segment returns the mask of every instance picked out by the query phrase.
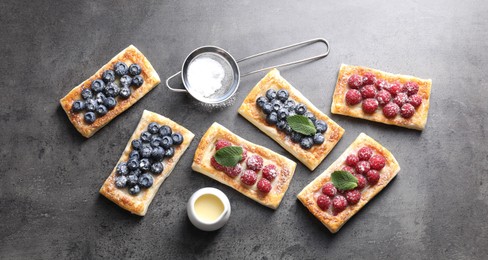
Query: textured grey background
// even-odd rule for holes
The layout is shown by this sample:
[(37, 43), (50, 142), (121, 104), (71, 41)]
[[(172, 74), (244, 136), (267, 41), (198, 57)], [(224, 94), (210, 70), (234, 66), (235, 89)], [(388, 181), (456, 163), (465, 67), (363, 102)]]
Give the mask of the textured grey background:
[[(0, 70), (3, 74), (0, 99), (0, 258), (168, 258), (234, 258), (273, 259), (277, 258), (462, 259), (486, 259), (488, 252), (488, 162), (487, 133), (488, 1), (330, 1), (234, 1), (103, 1), (4, 1), (0, 1)], [(282, 70), (282, 74), (329, 116), (333, 89), (340, 63), (369, 66), (391, 72), (415, 75), (433, 80), (431, 107), (426, 130), (419, 132), (336, 115), (330, 117), (347, 130), (343, 139), (315, 171), (311, 172), (299, 163), (295, 175), (279, 209), (275, 211), (265, 208), (231, 189), (191, 170), (193, 154), (200, 138), (213, 121), (217, 121), (248, 140), (268, 147), (292, 159), (291, 155), (237, 114), (237, 108), (249, 90), (264, 74), (243, 78), (234, 106), (212, 113), (204, 112), (184, 94), (173, 94), (161, 85), (88, 140), (75, 131), (57, 101), (130, 43), (134, 44), (147, 56), (163, 79), (176, 72), (187, 54), (198, 46), (212, 44), (225, 48), (237, 58), (315, 37), (326, 37), (333, 48), (328, 58), (315, 62)], [(161, 113), (186, 126), (196, 134), (196, 138), (172, 174), (162, 186), (145, 218), (133, 216), (99, 195), (98, 190), (118, 159), (144, 109)], [(391, 150), (403, 168), (394, 181), (345, 225), (338, 234), (333, 235), (296, 200), (297, 193), (335, 160), (360, 132), (365, 132)], [(233, 213), (227, 225), (218, 232), (206, 233), (193, 228), (186, 216), (185, 202), (194, 191), (205, 186), (218, 187), (230, 197)], [(245, 63), (243, 70), (318, 53), (319, 45)]]

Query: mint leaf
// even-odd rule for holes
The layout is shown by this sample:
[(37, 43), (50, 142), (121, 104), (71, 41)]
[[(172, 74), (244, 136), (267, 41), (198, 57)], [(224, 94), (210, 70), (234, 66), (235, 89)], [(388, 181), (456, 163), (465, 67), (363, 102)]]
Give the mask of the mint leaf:
[(310, 119), (302, 115), (294, 115), (286, 118), (287, 123), (289, 124), (292, 129), (293, 130), (299, 133), (306, 135), (312, 135), (316, 133), (316, 129), (314, 125)]
[(357, 178), (347, 171), (334, 171), (331, 175), (332, 182), (335, 187), (340, 190), (351, 190), (357, 187), (358, 182)]
[(232, 167), (236, 165), (242, 158), (243, 149), (239, 146), (227, 146), (217, 151), (214, 157), (217, 162), (218, 163), (223, 166)]

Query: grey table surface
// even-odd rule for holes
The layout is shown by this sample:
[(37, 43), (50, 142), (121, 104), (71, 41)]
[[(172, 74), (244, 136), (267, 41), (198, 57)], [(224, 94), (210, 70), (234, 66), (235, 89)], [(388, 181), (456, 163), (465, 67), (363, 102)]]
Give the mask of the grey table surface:
[[(484, 1), (236, 1), (25, 1), (5, 0), (0, 2), (0, 70), (3, 74), (0, 101), (0, 259), (37, 258), (41, 259), (118, 258), (210, 259), (229, 258), (272, 259), (312, 258), (403, 259), (488, 259), (488, 163), (487, 132), (488, 2)], [(282, 74), (320, 109), (347, 130), (344, 137), (316, 170), (311, 172), (299, 162), (294, 178), (280, 206), (276, 211), (266, 208), (223, 185), (191, 170), (193, 154), (202, 135), (213, 122), (217, 121), (243, 137), (293, 159), (285, 150), (236, 113), (238, 107), (248, 92), (264, 74), (258, 74), (243, 78), (234, 105), (209, 113), (185, 94), (173, 94), (162, 84), (88, 140), (83, 138), (69, 122), (58, 100), (129, 44), (134, 44), (147, 56), (163, 80), (178, 71), (185, 56), (199, 45), (219, 45), (238, 57), (316, 37), (326, 37), (331, 43), (331, 55), (319, 61), (283, 69)], [(367, 133), (392, 151), (403, 168), (396, 179), (347, 223), (338, 234), (333, 235), (301, 205), (296, 196), (300, 190), (328, 167), (362, 131)], [(144, 109), (168, 116), (193, 131), (196, 137), (171, 175), (161, 187), (144, 218), (134, 216), (99, 195), (98, 191), (120, 156)], [(431, 106), (426, 129), (421, 132), (330, 114), (330, 106), (340, 63), (369, 66), (391, 72), (433, 79)], [(195, 190), (207, 186), (219, 188), (229, 196), (233, 213), (227, 225), (217, 232), (208, 233), (197, 230), (188, 220), (185, 209), (186, 201)], [(321, 52), (320, 44), (248, 62), (241, 67), (244, 71)]]

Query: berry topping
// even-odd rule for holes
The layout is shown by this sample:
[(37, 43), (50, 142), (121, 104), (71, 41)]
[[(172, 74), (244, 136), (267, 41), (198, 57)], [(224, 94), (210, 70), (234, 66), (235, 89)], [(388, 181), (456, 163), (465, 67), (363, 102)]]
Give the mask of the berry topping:
[(127, 74), (128, 72), (128, 67), (125, 63), (121, 62), (117, 62), (114, 66), (114, 71), (117, 76), (122, 76)]
[(280, 101), (277, 99), (271, 101), (272, 108), (274, 112), (278, 112), (282, 107), (282, 105), (281, 101)]
[(117, 104), (117, 102), (114, 97), (107, 97), (107, 98), (103, 100), (103, 104), (110, 110), (114, 108)]
[(110, 97), (114, 97), (118, 96), (120, 92), (120, 88), (113, 82), (108, 82), (103, 92), (105, 96)]
[(247, 162), (247, 167), (252, 170), (259, 171), (263, 166), (263, 158), (257, 155), (252, 155), (247, 159), (246, 164)]
[(396, 104), (392, 102), (391, 102), (384, 106), (383, 111), (384, 116), (388, 118), (392, 118), (396, 117), (400, 110), (399, 106)]
[(212, 155), (210, 162), (213, 167), (217, 170), (222, 171), (224, 171), (225, 167), (221, 165), (217, 162), (213, 156)]
[(239, 164), (235, 165), (237, 166), (231, 167), (226, 167), (224, 168), (224, 172), (230, 177), (234, 178), (239, 175), (242, 171), (242, 166)]
[(401, 91), (402, 85), (401, 87), (400, 83), (394, 82), (396, 83), (392, 83), (387, 90), (391, 93), (391, 95), (395, 96)]
[(348, 84), (350, 88), (356, 89), (362, 86), (363, 84), (363, 77), (357, 74), (352, 74), (348, 79)]
[(370, 98), (374, 98), (376, 95), (377, 90), (376, 89), (374, 85), (366, 85), (360, 89), (360, 93), (361, 93), (363, 99)]
[(264, 178), (270, 181), (272, 181), (277, 177), (278, 173), (276, 166), (272, 164), (269, 164), (263, 167), (262, 172), (263, 178)]
[(173, 145), (180, 145), (183, 141), (184, 140), (183, 136), (179, 133), (175, 133), (171, 136), (173, 140)]
[(287, 118), (289, 114), (289, 110), (287, 108), (281, 107), (283, 108), (279, 109), (277, 113), (278, 119), (281, 119), (279, 120)]
[(129, 186), (133, 186), (137, 184), (138, 180), (138, 176), (135, 174), (130, 174), (127, 178), (127, 183)]
[(147, 130), (148, 132), (152, 134), (154, 134), (159, 133), (159, 129), (160, 125), (155, 122), (152, 122), (148, 125)]
[(130, 154), (129, 153), (129, 158), (132, 159), (132, 158), (139, 159), (140, 157), (140, 153), (136, 150), (132, 150)]
[(129, 190), (129, 193), (132, 195), (138, 195), (136, 194), (140, 193), (141, 190), (139, 186), (137, 185), (132, 186)]
[(127, 186), (127, 177), (125, 176), (117, 176), (115, 179), (115, 184), (117, 188), (123, 188)]
[(315, 127), (317, 131), (317, 132), (322, 133), (326, 132), (326, 131), (328, 127), (326, 123), (322, 120), (316, 120), (314, 123)]
[(105, 83), (102, 80), (98, 79), (93, 81), (92, 82), (90, 86), (93, 92), (94, 91), (96, 93), (102, 92), (105, 87)]
[(337, 190), (335, 186), (330, 182), (329, 182), (325, 184), (322, 189), (322, 193), (330, 197), (332, 197), (336, 195), (337, 194)]
[(361, 193), (357, 190), (350, 190), (348, 191), (347, 191), (345, 195), (346, 195), (347, 202), (352, 205), (354, 205), (358, 203), (361, 197)]
[(219, 139), (219, 141), (218, 139), (215, 145), (216, 146), (216, 150), (219, 150), (225, 147), (230, 146), (231, 146), (231, 143), (228, 141), (223, 139)]
[(112, 82), (115, 80), (115, 75), (114, 71), (110, 70), (105, 70), (107, 71), (104, 71), (102, 75), (102, 79), (105, 83)]
[(247, 159), (247, 154), (248, 154), (246, 149), (245, 148), (241, 148), (243, 149), (242, 155), (242, 159), (238, 162), (241, 162)]
[(161, 174), (164, 169), (164, 167), (162, 163), (160, 162), (156, 162), (152, 164), (151, 167), (150, 172), (156, 175), (157, 175)]
[(255, 171), (251, 170), (246, 170), (241, 176), (241, 182), (243, 182), (245, 184), (250, 186), (256, 183), (257, 177), (257, 175)]
[(137, 159), (133, 158), (131, 158), (127, 163), (127, 165), (128, 169), (132, 171), (138, 169), (139, 167), (139, 161)]
[(132, 80), (132, 85), (136, 87), (138, 87), (142, 86), (142, 85), (144, 82), (143, 78), (139, 75), (137, 75), (133, 77)]
[(274, 89), (270, 89), (266, 91), (266, 94), (265, 94), (269, 101), (271, 101), (275, 99), (276, 99), (277, 95), (276, 91)]
[(384, 106), (389, 103), (391, 99), (391, 95), (388, 91), (384, 90), (380, 90), (377, 94), (376, 97), (376, 101), (377, 99), (378, 103), (380, 106)]
[(116, 167), (116, 173), (119, 175), (127, 175), (129, 172), (129, 170), (127, 166), (126, 162), (123, 162), (119, 163)]
[(332, 201), (332, 205), (334, 209), (336, 212), (340, 212), (344, 210), (347, 206), (348, 205), (347, 201), (345, 197), (341, 195), (337, 195)]
[(380, 178), (379, 172), (375, 170), (370, 170), (366, 173), (366, 177), (368, 181), (368, 182), (370, 185), (374, 185), (377, 184)]
[(84, 116), (84, 120), (87, 124), (91, 124), (96, 120), (96, 116), (94, 112), (86, 112)]
[(324, 143), (325, 139), (325, 137), (320, 133), (316, 133), (313, 137), (313, 143), (316, 144), (320, 145), (320, 144)]
[(408, 100), (408, 103), (412, 104), (415, 108), (419, 107), (422, 103), (422, 97), (420, 95), (416, 94), (411, 96), (410, 96)]
[(281, 89), (277, 92), (277, 94), (276, 95), (278, 100), (283, 101), (281, 102), (285, 102), (289, 97), (289, 94), (287, 90)]
[(257, 184), (257, 189), (262, 192), (265, 193), (269, 193), (272, 188), (270, 181), (264, 178), (262, 178)]
[(85, 109), (90, 112), (95, 112), (98, 105), (97, 101), (93, 99), (89, 99), (85, 101)]
[(375, 79), (376, 79), (373, 73), (369, 72), (365, 72), (367, 73), (364, 73), (363, 78), (363, 84), (366, 85), (374, 84), (375, 83)]
[(308, 111), (308, 112), (305, 113), (304, 116), (311, 120), (313, 122), (315, 122), (317, 120), (313, 113)]
[(381, 155), (374, 155), (369, 159), (370, 167), (370, 168), (376, 170), (380, 171), (385, 165), (386, 163), (386, 158)]
[(160, 127), (159, 132), (161, 136), (170, 136), (172, 134), (172, 130), (171, 127), (167, 126), (168, 125), (164, 125)]
[(306, 136), (308, 137), (303, 137), (300, 142), (300, 147), (303, 149), (307, 150), (311, 148), (313, 146), (314, 142), (312, 137)]
[(167, 158), (170, 158), (174, 156), (174, 153), (175, 151), (173, 147), (171, 147), (167, 149), (166, 148), (164, 156)]
[(327, 196), (323, 195), (319, 195), (317, 199), (317, 204), (321, 210), (322, 209), (324, 211), (328, 210), (331, 204), (331, 199)]
[(405, 93), (398, 93), (396, 97), (392, 101), (400, 107), (408, 101), (408, 95)]
[(355, 172), (355, 169), (353, 167), (349, 166), (345, 165), (347, 166), (343, 166), (341, 170), (344, 171), (346, 171), (352, 174), (356, 173)]
[(354, 155), (355, 154), (351, 154), (347, 156), (346, 161), (345, 160), (346, 165), (354, 167), (359, 161), (359, 160), (358, 156)]
[(108, 113), (108, 109), (103, 105), (100, 105), (96, 108), (96, 112), (98, 116), (102, 116)]
[(146, 143), (150, 142), (151, 140), (152, 135), (151, 133), (147, 131), (143, 131), (140, 136), (141, 141), (145, 142)]
[(297, 132), (293, 131), (290, 136), (290, 140), (291, 138), (292, 142), (297, 143), (299, 143), (301, 140), (303, 136), (303, 135)]
[(130, 97), (131, 93), (131, 92), (130, 88), (126, 87), (122, 87), (120, 90), (119, 95), (121, 98), (126, 99)]
[(165, 149), (169, 149), (173, 144), (173, 140), (171, 136), (163, 136), (163, 138), (161, 140), (161, 146)]
[(356, 166), (356, 170), (359, 174), (363, 174), (367, 173), (370, 169), (370, 165), (368, 161), (359, 161)]
[(104, 104), (104, 102), (106, 98), (106, 96), (101, 92), (99, 93), (97, 93), (95, 97), (96, 102), (99, 104)]
[(257, 98), (256, 101), (256, 105), (260, 108), (262, 109), (267, 102), (267, 99), (265, 97), (261, 96)]
[(362, 99), (361, 93), (356, 89), (352, 89), (348, 90), (345, 96), (346, 102), (349, 105), (355, 105), (360, 103)]
[(140, 160), (139, 165), (139, 169), (143, 171), (149, 171), (151, 166), (151, 164), (149, 160), (150, 159), (144, 158)]
[(301, 115), (305, 114), (307, 111), (307, 109), (305, 105), (303, 104), (298, 104), (295, 106), (295, 110), (296, 114)]
[(85, 110), (85, 102), (81, 100), (78, 100), (74, 102), (72, 106), (72, 111), (76, 113), (79, 112), (81, 112), (84, 108)]
[(419, 89), (419, 87), (417, 83), (415, 82), (408, 82), (404, 85), (406, 89), (408, 95), (411, 96), (417, 94), (417, 93)]
[(363, 112), (369, 114), (373, 114), (376, 110), (378, 107), (378, 102), (376, 99), (372, 98), (367, 98), (369, 99), (365, 99), (362, 104), (362, 108)]
[(274, 111), (269, 114), (268, 114), (266, 118), (266, 122), (271, 125), (273, 125), (277, 123), (278, 121), (278, 117), (276, 112)]
[(146, 173), (143, 173), (138, 179), (138, 185), (143, 188), (148, 188), (152, 186), (154, 181), (152, 176), (150, 174)]
[(83, 89), (81, 93), (81, 95), (84, 100), (90, 99), (94, 96), (93, 95), (92, 91), (88, 88), (84, 89)]
[(268, 115), (269, 114), (273, 111), (273, 107), (272, 107), (271, 103), (267, 102), (263, 105), (262, 109), (264, 114)]
[(411, 104), (409, 103), (407, 103), (403, 105), (400, 110), (400, 115), (404, 118), (410, 118), (414, 115), (415, 111), (415, 107)]
[(365, 146), (360, 149), (359, 148), (358, 155), (359, 160), (369, 160), (373, 154), (373, 150), (369, 147)]
[(366, 186), (367, 182), (366, 178), (362, 175), (358, 174), (353, 175), (358, 179), (357, 188), (358, 189), (362, 189)]
[(130, 86), (132, 82), (132, 78), (128, 75), (123, 75), (120, 79), (120, 81), (119, 79), (121, 85), (123, 86), (121, 87), (130, 87)]
[(161, 160), (163, 159), (165, 154), (165, 150), (161, 147), (157, 146), (159, 147), (154, 147), (151, 152), (151, 158), (155, 159), (156, 160)]
[(283, 120), (278, 121), (276, 125), (277, 129), (281, 131), (285, 131), (288, 125), (286, 120), (285, 119), (281, 119)]
[(375, 84), (374, 82), (375, 87), (379, 90), (385, 89), (389, 87), (387, 82), (385, 80), (381, 79), (376, 79)]
[(129, 73), (133, 76), (139, 75), (141, 72), (141, 67), (137, 64), (131, 64), (129, 67)]
[(135, 139), (130, 143), (132, 144), (132, 148), (135, 150), (139, 150), (142, 146), (142, 141), (139, 139)]

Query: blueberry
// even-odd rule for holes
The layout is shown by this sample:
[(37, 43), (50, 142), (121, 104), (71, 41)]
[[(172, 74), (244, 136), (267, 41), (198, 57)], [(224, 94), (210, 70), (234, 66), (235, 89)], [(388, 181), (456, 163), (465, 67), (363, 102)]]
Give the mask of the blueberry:
[(139, 161), (137, 159), (133, 158), (131, 158), (127, 163), (127, 165), (128, 169), (132, 171), (138, 169), (139, 167)]
[(99, 92), (101, 93), (97, 93), (95, 97), (95, 99), (99, 105), (102, 104), (104, 104), (105, 98), (106, 100), (106, 96), (103, 93)]
[(271, 125), (273, 125), (277, 123), (278, 121), (278, 117), (276, 112), (271, 112), (271, 113), (267, 115), (266, 120), (267, 123)]
[(173, 140), (171, 136), (163, 136), (162, 140), (161, 141), (161, 146), (165, 149), (169, 149), (173, 144)]
[(132, 82), (132, 78), (128, 75), (125, 75), (121, 77), (119, 81), (123, 88), (124, 87), (130, 87), (130, 86)]
[(162, 140), (159, 136), (153, 135), (151, 138), (150, 143), (151, 147), (159, 147), (161, 144)]
[(137, 139), (133, 140), (131, 144), (132, 144), (132, 148), (135, 150), (139, 150), (142, 146), (142, 141), (140, 139)]
[(98, 102), (97, 104), (96, 100), (93, 99), (89, 99), (85, 101), (85, 109), (89, 112), (95, 112), (97, 107), (98, 107)]
[(115, 80), (115, 75), (114, 71), (110, 70), (105, 70), (107, 71), (104, 71), (102, 75), (102, 79), (105, 83), (112, 82)]
[(150, 170), (151, 164), (148, 158), (144, 158), (140, 160), (139, 165), (139, 169), (145, 172), (146, 171)]
[(277, 95), (276, 91), (272, 89), (270, 89), (266, 91), (266, 97), (267, 97), (269, 101), (271, 101), (275, 99)]
[(129, 172), (129, 175), (134, 175), (138, 177), (142, 174), (142, 171), (138, 168), (134, 170)]
[(129, 172), (129, 168), (128, 170), (127, 164), (126, 162), (122, 162), (118, 164), (116, 168), (116, 173), (119, 175), (127, 175)]
[(265, 97), (261, 96), (257, 98), (256, 101), (256, 105), (260, 108), (262, 109), (264, 105), (267, 101), (267, 99)]
[(295, 106), (295, 110), (296, 114), (300, 115), (304, 115), (307, 110), (305, 106), (306, 105), (300, 104), (298, 104)]
[(273, 111), (273, 107), (272, 107), (271, 103), (267, 102), (263, 105), (262, 111), (263, 109), (263, 113), (267, 115), (271, 113)]
[(153, 174), (157, 175), (161, 174), (164, 169), (164, 167), (162, 163), (161, 162), (157, 162), (151, 165), (151, 170), (150, 170)]
[(152, 134), (150, 132), (146, 131), (145, 131), (141, 133), (140, 138), (142, 141), (148, 143), (146, 142), (150, 142)]
[(128, 178), (125, 176), (117, 176), (115, 179), (115, 183), (116, 187), (121, 188), (123, 188), (127, 186)]
[(103, 105), (99, 105), (96, 110), (97, 115), (102, 116), (104, 116), (106, 113), (107, 115), (108, 109)]
[(139, 194), (141, 190), (139, 186), (137, 185), (135, 185), (129, 188), (129, 192), (131, 195), (135, 195)]
[(286, 100), (284, 103), (284, 107), (288, 109), (290, 111), (294, 111), (296, 104), (294, 100), (290, 99)]
[(97, 93), (102, 92), (105, 87), (105, 83), (102, 80), (98, 79), (93, 81), (92, 80), (91, 86), (90, 86), (93, 92)]
[(139, 186), (143, 188), (148, 188), (152, 186), (153, 184), (153, 178), (150, 174), (146, 173), (144, 173), (139, 177), (138, 182)]
[(129, 186), (133, 186), (137, 184), (138, 180), (138, 176), (134, 174), (129, 174), (127, 178), (127, 183)]
[(151, 155), (152, 151), (152, 147), (150, 146), (145, 145), (141, 148), (140, 153), (141, 157), (144, 158), (149, 158)]
[(137, 64), (131, 64), (129, 67), (129, 73), (133, 76), (139, 75), (141, 72), (141, 67)]
[(103, 92), (107, 97), (114, 97), (118, 96), (120, 92), (120, 88), (113, 82), (108, 82)]
[(317, 132), (322, 133), (326, 132), (326, 131), (328, 127), (326, 123), (324, 121), (320, 120), (316, 120), (314, 124), (317, 131)]
[(275, 99), (276, 100), (271, 101), (271, 103), (273, 111), (277, 112), (282, 108), (282, 104), (279, 100)]
[(159, 133), (159, 128), (160, 128), (159, 124), (155, 123), (157, 122), (153, 122), (149, 124), (147, 128), (147, 131), (151, 133), (151, 134), (155, 134)]
[(165, 150), (161, 147), (156, 147), (152, 149), (151, 157), (156, 160), (160, 160), (159, 161), (163, 159), (165, 154)]
[(81, 95), (84, 100), (90, 99), (94, 96), (93, 95), (92, 91), (88, 88), (84, 89), (83, 89), (81, 93)]
[(278, 130), (283, 131), (285, 131), (287, 126), (289, 125), (287, 124), (286, 120), (281, 120), (279, 121), (278, 121), (276, 125), (278, 129)]
[(303, 139), (300, 142), (301, 149), (302, 148), (307, 150), (310, 149), (313, 145), (313, 139), (314, 138), (306, 136), (308, 137), (301, 138)]
[(291, 137), (292, 142), (297, 143), (299, 143), (302, 139), (303, 135), (297, 132), (294, 131), (292, 132), (290, 137)]
[(321, 133), (317, 133), (313, 136), (313, 140), (314, 144), (320, 144), (324, 143), (325, 139), (323, 135)]
[(296, 113), (294, 109), (293, 110), (289, 110), (288, 117), (290, 117), (296, 115)]
[(170, 158), (174, 156), (174, 153), (175, 151), (173, 147), (171, 147), (165, 150), (165, 156), (166, 158)]
[(284, 89), (280, 89), (277, 93), (276, 95), (278, 100), (283, 101), (281, 102), (285, 102), (289, 97), (289, 94), (287, 90)]
[(316, 120), (316, 117), (312, 114), (314, 113), (308, 112), (307, 112), (303, 115), (305, 116), (311, 120), (313, 122), (317, 121)]
[(117, 102), (114, 97), (107, 97), (103, 102), (104, 105), (110, 110), (114, 108), (117, 104)]
[(289, 111), (285, 108), (281, 108), (277, 113), (278, 119), (284, 119), (288, 117), (289, 113)]
[(140, 155), (139, 151), (135, 150), (132, 150), (129, 156), (130, 159), (134, 159), (133, 158), (138, 160), (139, 158), (140, 160)]
[(143, 78), (139, 75), (135, 76), (132, 79), (132, 85), (134, 85), (136, 87), (140, 87), (144, 82)]
[(94, 112), (86, 112), (84, 116), (84, 120), (87, 124), (91, 124), (96, 120), (96, 116)]
[(172, 134), (172, 130), (171, 127), (167, 126), (168, 125), (163, 125), (162, 127), (161, 125), (159, 132), (161, 136), (170, 136)]
[(291, 127), (288, 125), (287, 125), (284, 131), (287, 135), (291, 135), (293, 131)]
[(180, 145), (183, 141), (184, 140), (183, 136), (179, 133), (174, 133), (173, 135), (172, 133), (173, 145)]
[(78, 101), (73, 102), (72, 107), (72, 111), (76, 113), (79, 112), (80, 112), (85, 109), (85, 102), (81, 100), (76, 100)]
[(121, 76), (126, 75), (128, 72), (128, 67), (125, 63), (121, 62), (117, 62), (114, 66), (114, 70), (116, 75)]
[(130, 88), (126, 87), (122, 87), (120, 90), (119, 95), (121, 98), (126, 99), (130, 97), (131, 93), (131, 92)]

